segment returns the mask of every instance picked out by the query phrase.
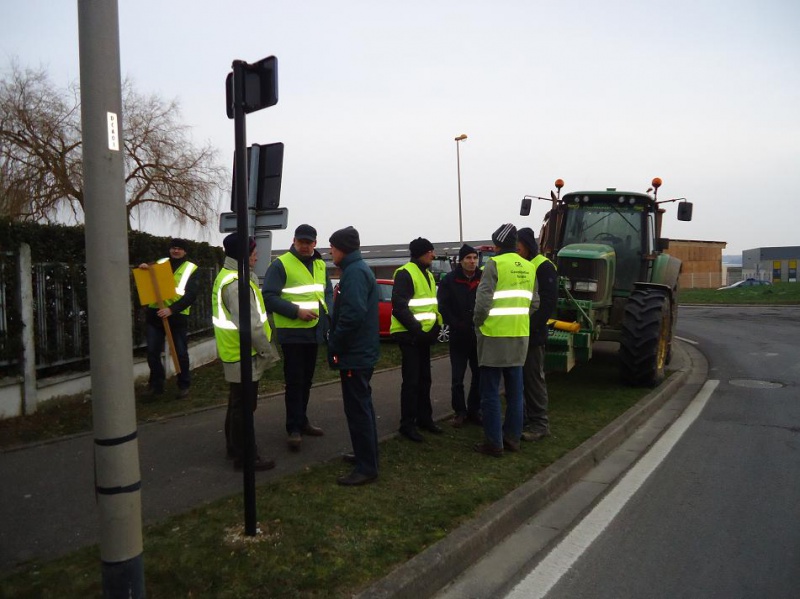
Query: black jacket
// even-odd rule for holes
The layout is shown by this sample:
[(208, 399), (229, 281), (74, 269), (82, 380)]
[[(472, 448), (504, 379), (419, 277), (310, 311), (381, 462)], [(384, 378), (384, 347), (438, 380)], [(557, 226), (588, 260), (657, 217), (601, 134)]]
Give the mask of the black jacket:
[(451, 342), (465, 342), (476, 343), (476, 336), (473, 321), (473, 315), (477, 288), (480, 282), (482, 271), (477, 268), (472, 277), (467, 277), (464, 273), (462, 266), (458, 265), (454, 270), (446, 274), (440, 283), (437, 295), (439, 309), (445, 323), (449, 325)]
[[(373, 368), (379, 359), (380, 351), (378, 305), (379, 300), (377, 284), (374, 275), (361, 258), (361, 251), (357, 250), (345, 256), (340, 265), (342, 272), (339, 284), (339, 292), (333, 312), (332, 323), (328, 344), (329, 363), (333, 368), (344, 369), (362, 369)], [(336, 355), (336, 363), (332, 360)]]
[(539, 295), (540, 303), (538, 309), (530, 316), (530, 345), (541, 346), (546, 344), (548, 333), (547, 321), (552, 317), (556, 310), (558, 295), (558, 280), (556, 268), (551, 261), (547, 260), (539, 265), (536, 272), (537, 291)]

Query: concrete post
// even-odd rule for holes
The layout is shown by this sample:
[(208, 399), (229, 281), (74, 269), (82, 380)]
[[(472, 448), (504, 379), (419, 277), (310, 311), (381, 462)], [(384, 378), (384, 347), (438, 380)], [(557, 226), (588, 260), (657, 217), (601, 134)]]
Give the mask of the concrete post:
[(21, 415), (33, 414), (37, 409), (38, 401), (36, 367), (35, 336), (35, 326), (33, 308), (32, 268), (31, 249), (27, 243), (21, 243), (19, 250), (18, 270), (19, 292), (19, 307), (22, 324), (22, 342), (23, 348), (22, 367), (23, 381)]
[(80, 74), (88, 307), (95, 459), (95, 484), (100, 523), (100, 549), (104, 599), (139, 599), (145, 597), (141, 516), (141, 487), (134, 391), (130, 302), (131, 293), (127, 236), (127, 215), (124, 177), (118, 10), (117, 0), (78, 0)]

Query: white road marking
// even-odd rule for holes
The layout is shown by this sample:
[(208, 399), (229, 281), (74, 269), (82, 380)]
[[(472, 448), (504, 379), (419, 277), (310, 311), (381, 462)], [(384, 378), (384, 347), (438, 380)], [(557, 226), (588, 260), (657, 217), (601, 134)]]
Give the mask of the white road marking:
[(640, 460), (634, 465), (622, 479), (568, 535), (541, 561), (536, 568), (514, 587), (506, 597), (510, 599), (542, 599), (550, 591), (613, 520), (628, 501), (664, 459), (701, 412), (710, 397), (719, 384), (719, 380), (708, 380), (683, 413)]
[(698, 345), (700, 344), (696, 341), (685, 338), (679, 336), (675, 336), (674, 338), (681, 341), (694, 345)]

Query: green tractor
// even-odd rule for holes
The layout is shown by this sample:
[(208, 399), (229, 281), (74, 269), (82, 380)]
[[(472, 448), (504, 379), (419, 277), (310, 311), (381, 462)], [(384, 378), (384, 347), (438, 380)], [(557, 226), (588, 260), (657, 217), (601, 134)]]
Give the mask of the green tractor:
[(520, 214), (526, 217), (530, 212), (532, 198), (551, 201), (552, 207), (545, 216), (539, 239), (540, 251), (556, 264), (559, 276), (559, 301), (548, 341), (545, 368), (551, 371), (569, 371), (575, 364), (591, 358), (593, 343), (598, 340), (618, 342), (621, 379), (627, 384), (642, 386), (655, 386), (663, 380), (665, 365), (670, 362), (673, 334), (677, 320), (677, 297), (681, 261), (665, 253), (670, 241), (661, 237), (662, 219), (665, 211), (661, 204), (678, 201), (677, 220), (691, 221), (693, 205), (684, 198), (659, 201), (656, 196), (662, 180), (655, 178), (647, 192), (621, 192), (611, 188), (604, 191), (571, 192), (561, 196), (563, 181), (557, 180), (550, 199), (528, 195), (523, 199)]

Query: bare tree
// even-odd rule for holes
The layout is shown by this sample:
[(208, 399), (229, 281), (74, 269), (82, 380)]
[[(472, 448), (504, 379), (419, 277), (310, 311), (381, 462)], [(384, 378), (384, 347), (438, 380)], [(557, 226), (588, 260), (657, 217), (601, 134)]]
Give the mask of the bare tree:
[[(79, 95), (76, 84), (62, 91), (55, 87), (44, 70), (21, 69), (13, 62), (9, 72), (0, 82), (0, 214), (17, 220), (54, 221), (66, 210), (71, 210), (77, 221), (83, 217), (82, 162)], [(206, 226), (217, 205), (217, 196), (226, 186), (226, 170), (216, 163), (216, 150), (208, 143), (199, 148), (191, 141), (190, 127), (180, 122), (180, 110), (176, 100), (166, 101), (156, 95), (146, 96), (137, 93), (130, 80), (123, 83), (123, 109), (122, 122), (125, 155), (127, 207), (129, 223), (133, 207), (152, 209), (160, 214), (168, 214), (180, 221), (190, 220)]]

